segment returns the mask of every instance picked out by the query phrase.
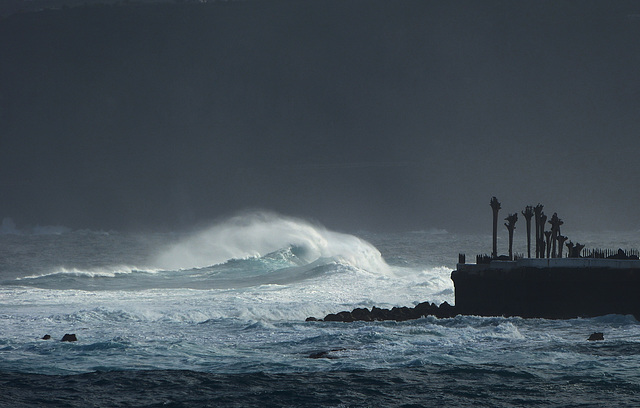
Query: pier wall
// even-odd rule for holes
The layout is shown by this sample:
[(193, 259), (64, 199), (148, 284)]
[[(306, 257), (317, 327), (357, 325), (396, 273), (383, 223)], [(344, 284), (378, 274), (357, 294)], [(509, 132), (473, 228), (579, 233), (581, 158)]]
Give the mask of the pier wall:
[[(488, 265), (460, 265), (451, 275), (455, 288), (455, 306), (458, 313), (469, 315), (492, 316), (519, 316), (529, 318), (561, 318), (592, 317), (609, 314), (633, 314), (636, 318), (640, 318), (640, 268), (615, 268), (607, 267), (601, 262), (596, 266), (589, 266), (589, 259), (575, 259), (574, 266), (567, 263), (560, 265), (565, 259), (528, 259), (516, 261), (495, 261)], [(548, 267), (537, 267), (538, 262), (530, 263), (521, 261), (548, 261)], [(639, 261), (595, 260), (618, 262), (637, 262)], [(536, 266), (522, 266), (527, 264)]]

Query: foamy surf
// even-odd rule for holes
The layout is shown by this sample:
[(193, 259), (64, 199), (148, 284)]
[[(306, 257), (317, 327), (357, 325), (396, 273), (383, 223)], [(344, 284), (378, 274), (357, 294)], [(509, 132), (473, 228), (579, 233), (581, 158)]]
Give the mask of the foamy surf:
[[(418, 389), (439, 380), (429, 395), (436, 394), (446, 385), (482, 381), (502, 393), (506, 381), (517, 387), (549, 378), (546, 388), (585, 380), (597, 395), (609, 382), (614, 392), (636, 390), (640, 326), (633, 318), (622, 316), (556, 321), (459, 316), (451, 319), (424, 318), (403, 322), (305, 322), (305, 318), (358, 308), (415, 306), (418, 302), (455, 303), (448, 261), (455, 262), (458, 247), (482, 248), (488, 240), (473, 235), (409, 233), (380, 234), (363, 232), (362, 238), (329, 231), (313, 223), (286, 217), (254, 215), (244, 219), (224, 221), (179, 240), (175, 234), (99, 234), (75, 231), (60, 235), (0, 235), (4, 248), (17, 244), (23, 250), (12, 257), (0, 257), (0, 271), (11, 271), (0, 280), (0, 369), (5, 376), (17, 373), (47, 374), (34, 377), (38, 388), (55, 374), (81, 373), (68, 379), (74, 385), (78, 377), (99, 379), (95, 387), (105, 389), (102, 377), (110, 372), (140, 388), (133, 376), (151, 372), (165, 386), (175, 380), (174, 389), (182, 389), (190, 373), (236, 378), (246, 387), (246, 377), (277, 373), (296, 379), (305, 372), (304, 384), (315, 384), (318, 378), (352, 379), (358, 371), (371, 382), (370, 392), (379, 392), (380, 377), (389, 379), (390, 394), (405, 401), (409, 394), (397, 397), (397, 384), (419, 377), (424, 369), (436, 372), (420, 378)], [(588, 334), (603, 331), (606, 340), (598, 345), (586, 341)], [(78, 342), (68, 343), (59, 341), (65, 333), (76, 333)], [(226, 244), (224, 248), (208, 252), (209, 242)], [(175, 264), (154, 262), (171, 253)], [(361, 392), (363, 381), (355, 380), (353, 388)], [(67, 389), (69, 384), (55, 384), (51, 390)], [(548, 401), (548, 392), (541, 392), (540, 401)], [(400, 383), (395, 374), (407, 375)], [(50, 333), (51, 341), (41, 338)]]
[(355, 267), (374, 272), (387, 273), (388, 266), (377, 249), (367, 242), (355, 236), (328, 230), (320, 225), (315, 225), (307, 221), (292, 217), (288, 217), (268, 212), (255, 212), (233, 217), (209, 227), (161, 250), (153, 259), (153, 264), (165, 269), (187, 269), (214, 265), (226, 262), (231, 259), (257, 258), (285, 248), (297, 248), (297, 257), (309, 263), (321, 258), (328, 258), (347, 263)]
[(122, 265), (85, 268), (75, 267), (56, 267), (53, 271), (19, 277), (9, 284), (55, 289), (104, 290), (132, 290), (162, 288), (221, 289), (240, 288), (272, 284), (285, 285), (318, 278), (327, 275), (349, 271), (379, 277), (390, 275), (390, 268), (373, 245), (355, 236), (328, 230), (320, 225), (299, 219), (266, 212), (254, 212), (232, 217), (153, 251), (145, 263), (144, 267)]
[(114, 267), (106, 267), (85, 269), (75, 268), (67, 268), (63, 267), (57, 268), (52, 272), (35, 275), (30, 275), (16, 278), (17, 281), (25, 280), (33, 280), (45, 278), (70, 276), (94, 278), (99, 277), (112, 278), (121, 275), (126, 275), (136, 273), (144, 273), (153, 274), (158, 272), (160, 270), (156, 269), (140, 268), (128, 266), (116, 266)]

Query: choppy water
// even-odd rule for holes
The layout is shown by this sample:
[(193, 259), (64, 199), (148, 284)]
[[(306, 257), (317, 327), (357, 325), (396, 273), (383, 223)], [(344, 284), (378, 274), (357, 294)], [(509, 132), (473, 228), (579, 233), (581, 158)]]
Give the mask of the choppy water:
[[(133, 234), (58, 229), (20, 230), (3, 225), (0, 246), (0, 406), (573, 406), (640, 406), (640, 325), (631, 315), (557, 321), (539, 319), (459, 317), (451, 319), (426, 318), (405, 322), (304, 322), (305, 318), (360, 307), (410, 306), (423, 301), (454, 303), (453, 285), (448, 276), (461, 250), (471, 255), (489, 250), (490, 236), (429, 231), (389, 234), (359, 233), (354, 235), (338, 233), (301, 220), (265, 213), (243, 215), (189, 234)], [(580, 241), (592, 246), (638, 248), (640, 234), (603, 233), (596, 236), (584, 233)], [(586, 338), (594, 331), (604, 332), (605, 342), (586, 342)], [(79, 341), (67, 344), (57, 341), (66, 333), (75, 333)], [(516, 242), (522, 253), (524, 237)], [(50, 333), (52, 340), (40, 339)]]

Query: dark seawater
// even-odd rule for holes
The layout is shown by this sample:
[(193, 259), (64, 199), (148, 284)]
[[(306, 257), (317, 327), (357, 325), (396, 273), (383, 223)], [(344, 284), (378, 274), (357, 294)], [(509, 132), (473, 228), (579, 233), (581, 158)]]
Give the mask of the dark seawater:
[(57, 376), (4, 372), (0, 381), (0, 402), (3, 406), (134, 407), (171, 407), (216, 406), (236, 407), (261, 406), (371, 407), (379, 406), (416, 407), (448, 406), (453, 407), (507, 407), (530, 406), (597, 407), (617, 405), (631, 407), (640, 405), (640, 385), (619, 380), (612, 376), (592, 375), (588, 371), (550, 379), (538, 373), (526, 372), (506, 366), (485, 366), (448, 367), (432, 366), (387, 370), (273, 374), (253, 373), (226, 375), (177, 370), (95, 372), (77, 375)]
[[(266, 213), (231, 218), (193, 233), (143, 234), (59, 229), (34, 230), (0, 229), (0, 407), (262, 407), (266, 406), (369, 407), (403, 407), (640, 406), (640, 323), (632, 316), (612, 315), (586, 319), (558, 320), (463, 316), (447, 319), (426, 318), (403, 322), (305, 322), (305, 318), (361, 307), (412, 306), (422, 301), (455, 303), (451, 273), (459, 252), (484, 253), (490, 244), (490, 236), (433, 230), (398, 233), (338, 233), (299, 219)], [(637, 233), (582, 234), (580, 239), (591, 246), (639, 248)], [(78, 342), (59, 342), (64, 332), (77, 334)], [(594, 331), (603, 332), (605, 341), (586, 341)], [(520, 238), (514, 245), (521, 253), (526, 242)]]

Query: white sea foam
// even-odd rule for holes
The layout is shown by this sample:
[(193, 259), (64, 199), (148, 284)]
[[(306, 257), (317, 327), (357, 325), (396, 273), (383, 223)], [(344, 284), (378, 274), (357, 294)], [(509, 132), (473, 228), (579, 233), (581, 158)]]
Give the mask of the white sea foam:
[[(24, 263), (40, 253), (43, 264), (33, 270), (55, 270), (42, 278), (16, 281), (9, 277), (0, 288), (0, 369), (22, 372), (55, 373), (87, 372), (108, 369), (168, 369), (242, 373), (258, 371), (298, 372), (332, 369), (385, 369), (430, 364), (446, 367), (494, 367), (498, 365), (563, 373), (588, 366), (610, 366), (612, 373), (620, 373), (624, 366), (629, 379), (637, 381), (637, 357), (640, 346), (640, 324), (628, 315), (564, 321), (512, 318), (461, 316), (451, 319), (426, 318), (407, 322), (305, 322), (304, 318), (361, 307), (411, 306), (423, 301), (452, 303), (454, 296), (449, 267), (433, 256), (453, 252), (473, 240), (467, 237), (442, 240), (440, 235), (408, 234), (371, 236), (378, 247), (394, 261), (392, 266), (380, 265), (378, 249), (354, 237), (329, 232), (310, 223), (296, 221), (293, 226), (270, 229), (281, 234), (274, 244), (257, 247), (260, 257), (230, 261), (223, 258), (218, 265), (194, 269), (149, 268), (132, 267), (145, 264), (149, 251), (140, 251), (139, 257), (127, 257), (113, 267), (103, 266), (137, 241), (124, 235), (90, 236), (104, 250), (113, 251), (94, 265), (95, 245), (78, 246), (78, 232), (52, 237), (21, 235), (4, 237), (8, 243), (19, 241), (26, 250), (16, 254)], [(65, 268), (57, 268), (45, 254), (50, 247), (76, 250)], [(72, 344), (40, 340), (45, 333), (58, 341), (64, 333), (76, 333), (79, 342)], [(311, 225), (306, 239), (318, 246), (282, 238), (296, 235), (290, 232), (304, 230), (305, 224)], [(336, 359), (306, 359), (312, 353), (335, 349)], [(585, 340), (594, 331), (604, 332), (606, 341), (595, 345)], [(148, 236), (149, 250), (173, 236)], [(271, 226), (284, 225), (287, 217), (277, 217)], [(223, 287), (210, 284), (219, 279), (229, 283)], [(331, 257), (314, 259), (323, 254)]]
[(15, 278), (19, 281), (21, 280), (38, 279), (60, 275), (95, 278), (96, 277), (115, 277), (119, 275), (125, 275), (135, 273), (144, 273), (153, 274), (158, 272), (158, 269), (148, 268), (141, 268), (123, 265), (118, 266), (89, 268), (89, 269), (59, 267), (54, 269), (52, 272), (35, 275), (31, 275)]
[(234, 217), (205, 229), (161, 251), (153, 260), (153, 264), (165, 269), (188, 269), (219, 264), (232, 259), (242, 259), (261, 256), (293, 245), (301, 250), (296, 255), (309, 263), (321, 258), (331, 258), (371, 272), (388, 273), (388, 266), (377, 249), (366, 241), (352, 235), (335, 232), (303, 220), (267, 212), (254, 212)]

